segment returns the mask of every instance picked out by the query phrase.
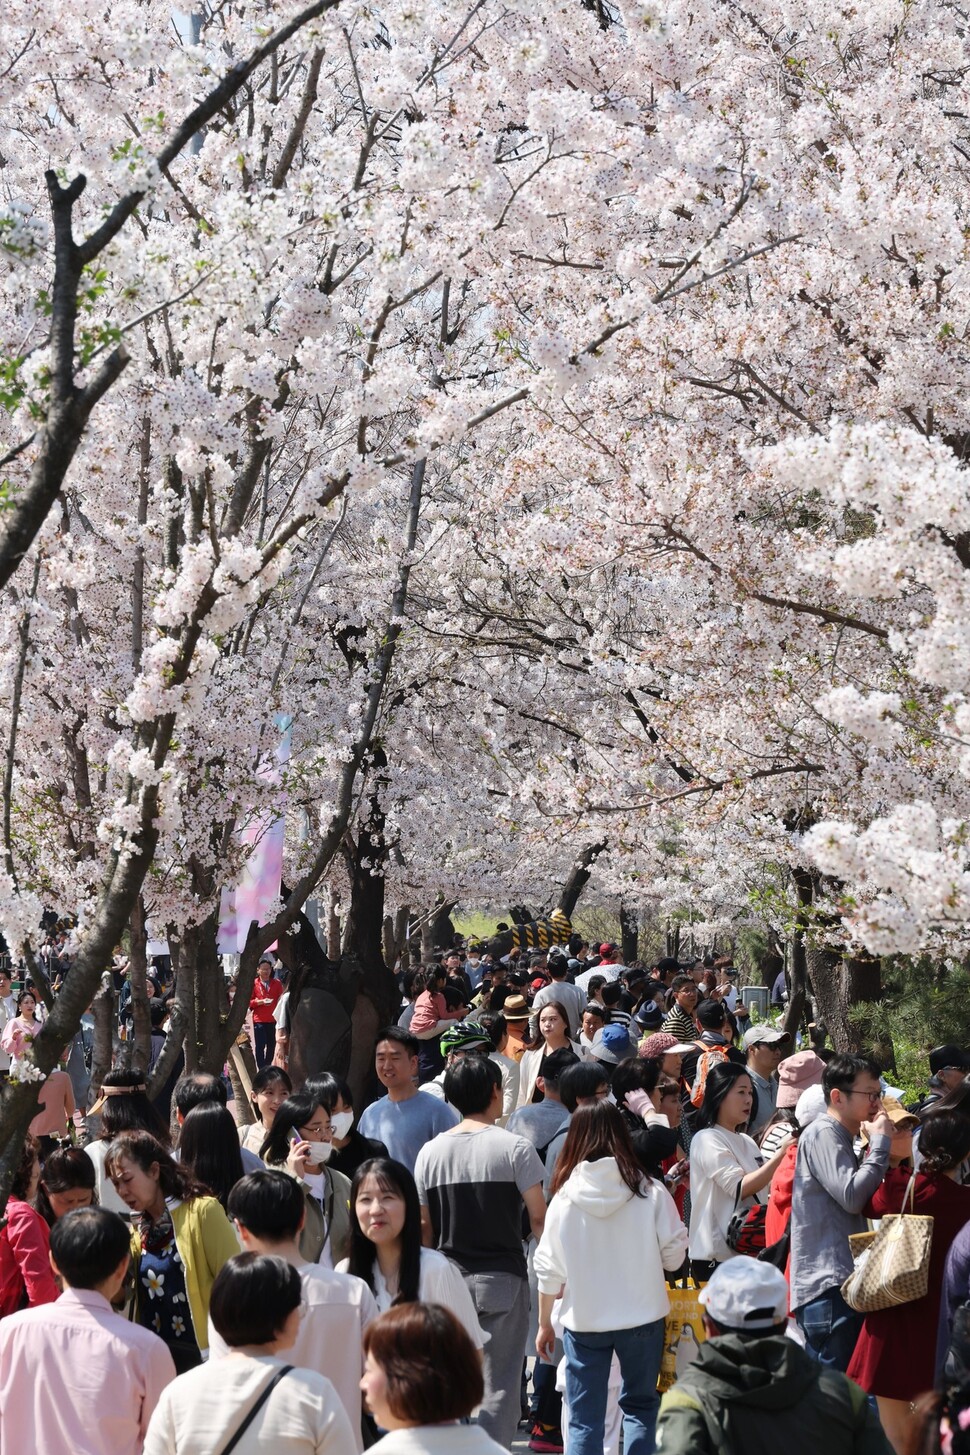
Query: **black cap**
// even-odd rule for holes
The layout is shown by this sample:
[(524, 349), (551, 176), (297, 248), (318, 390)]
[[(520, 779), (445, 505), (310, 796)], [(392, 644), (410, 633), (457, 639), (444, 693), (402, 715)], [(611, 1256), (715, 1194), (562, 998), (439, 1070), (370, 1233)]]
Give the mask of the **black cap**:
[(701, 1003), (695, 1013), (698, 1023), (707, 1029), (716, 1029), (722, 1025), (725, 1017), (725, 1008), (722, 1002), (709, 1000)]
[(946, 1044), (930, 1050), (929, 1057), (930, 1070), (934, 1075), (946, 1068), (952, 1068), (970, 1070), (970, 1056), (956, 1045)]

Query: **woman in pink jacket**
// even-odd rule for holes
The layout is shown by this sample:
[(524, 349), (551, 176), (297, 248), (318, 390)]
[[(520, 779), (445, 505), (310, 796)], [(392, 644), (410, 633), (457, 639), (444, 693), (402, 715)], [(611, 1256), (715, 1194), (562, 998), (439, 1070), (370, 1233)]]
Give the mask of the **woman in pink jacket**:
[(60, 1293), (51, 1269), (49, 1254), (49, 1229), (43, 1218), (31, 1205), (40, 1181), (40, 1167), (36, 1141), (28, 1135), (5, 1211), (5, 1224), (0, 1233), (0, 1318), (23, 1308), (54, 1302)]

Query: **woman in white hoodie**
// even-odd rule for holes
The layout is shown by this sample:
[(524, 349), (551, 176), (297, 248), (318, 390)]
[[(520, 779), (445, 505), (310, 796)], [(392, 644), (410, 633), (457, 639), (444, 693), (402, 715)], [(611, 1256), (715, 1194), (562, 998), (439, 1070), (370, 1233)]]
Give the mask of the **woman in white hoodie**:
[(536, 1345), (540, 1358), (550, 1360), (555, 1342), (551, 1312), (558, 1296), (565, 1352), (570, 1455), (602, 1455), (609, 1371), (614, 1350), (620, 1363), (625, 1455), (652, 1455), (659, 1398), (655, 1389), (662, 1356), (665, 1314), (670, 1310), (664, 1274), (680, 1269), (687, 1253), (687, 1233), (669, 1193), (660, 1183), (646, 1179), (637, 1161), (627, 1129), (615, 1107), (603, 1102), (575, 1110), (553, 1183), (553, 1196), (534, 1259), (539, 1291), (539, 1326)]

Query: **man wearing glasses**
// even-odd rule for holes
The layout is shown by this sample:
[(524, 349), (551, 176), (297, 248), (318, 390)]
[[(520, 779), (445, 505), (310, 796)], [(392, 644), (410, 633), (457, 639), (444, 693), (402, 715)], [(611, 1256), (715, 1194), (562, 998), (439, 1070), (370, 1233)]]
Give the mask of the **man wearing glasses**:
[[(894, 1125), (882, 1108), (878, 1067), (867, 1058), (849, 1054), (835, 1056), (825, 1068), (822, 1084), (827, 1114), (816, 1118), (799, 1138), (792, 1198), (791, 1235), (791, 1307), (810, 1351), (821, 1363), (845, 1372), (852, 1355), (863, 1317), (848, 1307), (839, 1289), (854, 1267), (848, 1237), (867, 1227), (862, 1212), (886, 1174)], [(868, 1154), (860, 1165), (853, 1144), (865, 1123), (869, 1138)]]

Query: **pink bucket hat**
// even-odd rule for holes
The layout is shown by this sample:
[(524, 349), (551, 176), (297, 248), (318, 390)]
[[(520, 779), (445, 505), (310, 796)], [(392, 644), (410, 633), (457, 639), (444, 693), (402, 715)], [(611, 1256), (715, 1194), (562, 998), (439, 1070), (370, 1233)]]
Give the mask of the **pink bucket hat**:
[(776, 1104), (778, 1108), (794, 1108), (801, 1094), (811, 1087), (821, 1085), (825, 1064), (813, 1051), (803, 1051), (789, 1057), (780, 1063), (778, 1070), (779, 1085)]

